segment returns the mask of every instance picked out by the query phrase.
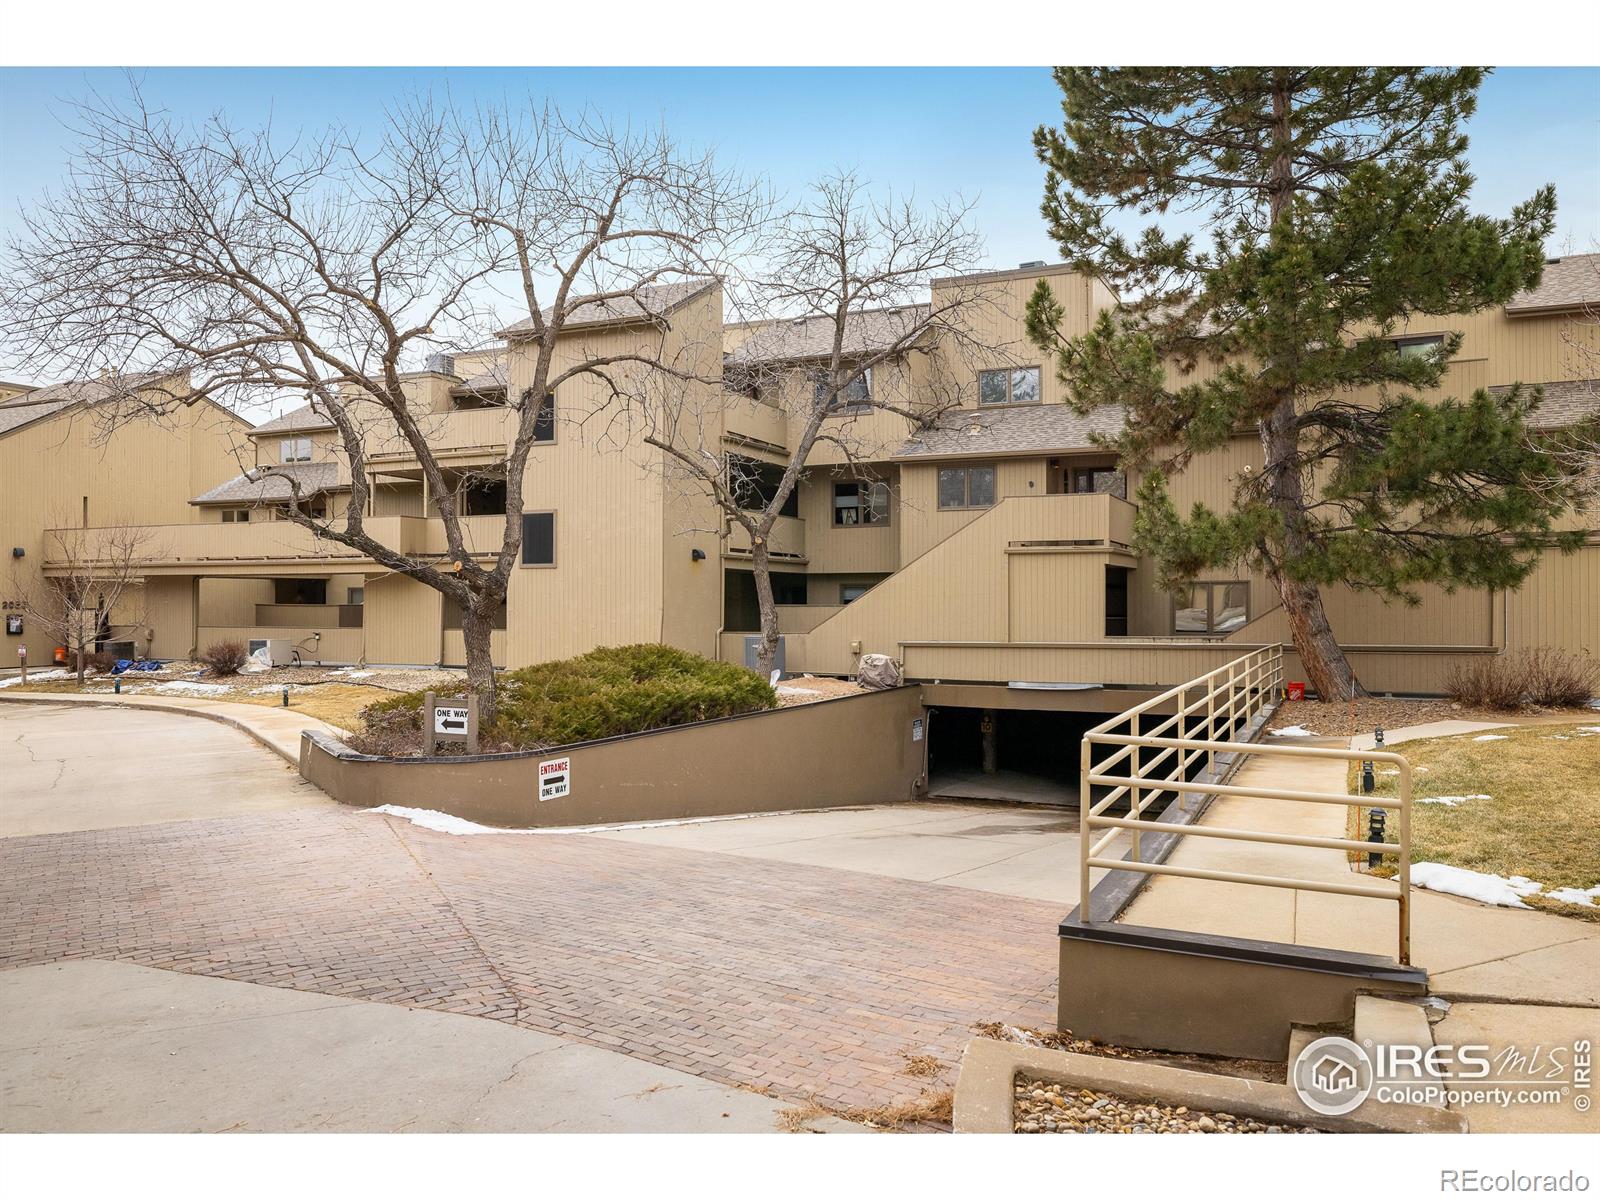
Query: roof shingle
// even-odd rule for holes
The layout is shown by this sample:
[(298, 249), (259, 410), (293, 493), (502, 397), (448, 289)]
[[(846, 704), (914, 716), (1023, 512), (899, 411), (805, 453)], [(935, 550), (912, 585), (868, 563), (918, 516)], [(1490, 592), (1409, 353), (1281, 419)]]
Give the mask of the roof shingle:
[(1539, 286), (1516, 294), (1504, 307), (1508, 315), (1523, 315), (1579, 309), (1587, 305), (1600, 305), (1600, 254), (1567, 255), (1546, 262)]
[[(1568, 380), (1540, 384), (1542, 399), (1539, 407), (1531, 415), (1528, 425), (1536, 429), (1556, 429), (1569, 427), (1600, 412), (1600, 380)], [(1489, 393), (1500, 395), (1510, 391), (1510, 385), (1489, 387)]]
[[(628, 295), (600, 299), (581, 295), (573, 301), (564, 325), (566, 329), (604, 325), (633, 323), (662, 317), (717, 284), (715, 279), (702, 279), (637, 288)], [(532, 332), (536, 326), (530, 317), (506, 327), (499, 336), (511, 337)], [(543, 321), (551, 320), (552, 309), (543, 311)]]
[(894, 453), (893, 458), (963, 457), (1067, 451), (1095, 448), (1094, 435), (1114, 437), (1125, 427), (1125, 412), (1121, 406), (1105, 406), (1083, 415), (1067, 404), (1054, 403), (991, 409), (959, 409), (944, 414), (934, 426), (916, 433)]
[(163, 373), (138, 373), (91, 380), (68, 381), (35, 389), (0, 403), (0, 434), (4, 434), (78, 405), (90, 406), (117, 400), (131, 399), (141, 390), (166, 377)]
[[(819, 315), (760, 324), (725, 357), (730, 365), (750, 365), (766, 362), (792, 362), (831, 357), (835, 330), (833, 317)], [(914, 337), (927, 318), (931, 308), (927, 305), (909, 305), (892, 308), (865, 310), (847, 315), (841, 353), (846, 357), (857, 357), (882, 351)]]
[(193, 499), (191, 504), (252, 504), (285, 502), (295, 498), (290, 478), (299, 483), (302, 498), (337, 489), (338, 466), (331, 463), (284, 464), (271, 467), (271, 474), (264, 474), (261, 468), (246, 472)]

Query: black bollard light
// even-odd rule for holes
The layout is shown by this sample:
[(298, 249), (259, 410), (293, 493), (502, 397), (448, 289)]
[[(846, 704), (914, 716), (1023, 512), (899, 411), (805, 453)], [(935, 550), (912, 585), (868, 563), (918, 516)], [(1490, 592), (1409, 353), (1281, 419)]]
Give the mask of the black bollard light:
[[(1369, 811), (1369, 821), (1368, 842), (1382, 843), (1385, 839), (1386, 815), (1384, 809), (1374, 808)], [(1368, 869), (1373, 870), (1379, 865), (1383, 856), (1380, 852), (1368, 852)]]
[(287, 685), (284, 684), (281, 695), (282, 699), (281, 702), (283, 707), (289, 707), (289, 689)]

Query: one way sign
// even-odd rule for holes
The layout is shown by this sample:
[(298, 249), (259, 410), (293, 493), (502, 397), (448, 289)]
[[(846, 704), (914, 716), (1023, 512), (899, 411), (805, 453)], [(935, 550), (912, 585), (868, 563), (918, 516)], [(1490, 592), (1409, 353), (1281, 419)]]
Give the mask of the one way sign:
[(434, 709), (434, 730), (438, 736), (449, 736), (466, 737), (470, 718), (469, 710), (464, 707), (447, 707), (439, 706)]
[(429, 747), (429, 754), (435, 753), (439, 741), (465, 742), (468, 753), (476, 753), (478, 726), (476, 698), (471, 696), (460, 698), (451, 697), (444, 703), (437, 702), (432, 691), (424, 695), (424, 706), (431, 716), (424, 728), (432, 730), (432, 743)]

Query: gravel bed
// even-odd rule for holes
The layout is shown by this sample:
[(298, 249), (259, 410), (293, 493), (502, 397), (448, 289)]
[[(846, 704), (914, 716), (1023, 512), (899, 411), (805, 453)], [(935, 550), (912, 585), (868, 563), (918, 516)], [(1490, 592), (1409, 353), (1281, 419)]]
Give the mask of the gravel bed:
[(1317, 736), (1342, 738), (1370, 732), (1376, 727), (1391, 729), (1446, 720), (1489, 721), (1507, 722), (1516, 720), (1517, 716), (1466, 707), (1445, 699), (1393, 699), (1370, 697), (1350, 703), (1325, 703), (1317, 701), (1292, 701), (1281, 704), (1267, 725), (1268, 730), (1300, 725)]
[(1221, 1112), (1204, 1111), (1154, 1102), (1128, 1100), (1116, 1095), (1049, 1082), (1019, 1075), (1014, 1084), (1014, 1127), (1017, 1133), (1314, 1133), (1318, 1130), (1286, 1123), (1275, 1124)]

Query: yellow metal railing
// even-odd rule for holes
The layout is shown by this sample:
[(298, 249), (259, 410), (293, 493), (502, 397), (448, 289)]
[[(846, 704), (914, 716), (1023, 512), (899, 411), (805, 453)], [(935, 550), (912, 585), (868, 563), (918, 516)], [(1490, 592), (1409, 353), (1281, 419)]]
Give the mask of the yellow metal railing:
[[(1410, 846), (1411, 768), (1404, 756), (1390, 752), (1259, 744), (1229, 739), (1279, 697), (1284, 683), (1281, 647), (1265, 647), (1245, 655), (1111, 718), (1084, 735), (1081, 751), (1080, 892), (1079, 921), (1090, 922), (1091, 870), (1116, 870), (1384, 899), (1399, 904), (1398, 962), (1410, 963)], [(1141, 862), (1141, 835), (1146, 832), (1398, 856), (1397, 879), (1345, 883)], [(1151, 805), (1168, 794), (1182, 807), (1190, 794), (1230, 796), (1387, 809), (1397, 812), (1398, 844), (1156, 821), (1143, 816)], [(1306, 759), (1362, 760), (1394, 765), (1398, 772), (1398, 799), (1187, 780), (1188, 769), (1203, 757), (1212, 769), (1218, 753)], [(1123, 860), (1100, 856), (1124, 830), (1132, 833), (1132, 853)], [(1126, 798), (1127, 817), (1107, 815), (1108, 808)], [(1173, 701), (1177, 711), (1165, 716), (1155, 711)], [(1095, 761), (1096, 747), (1113, 748), (1110, 754)], [(1094, 800), (1094, 786), (1111, 789)]]

